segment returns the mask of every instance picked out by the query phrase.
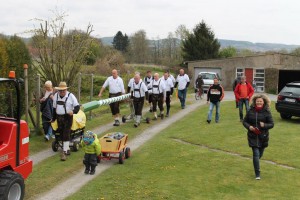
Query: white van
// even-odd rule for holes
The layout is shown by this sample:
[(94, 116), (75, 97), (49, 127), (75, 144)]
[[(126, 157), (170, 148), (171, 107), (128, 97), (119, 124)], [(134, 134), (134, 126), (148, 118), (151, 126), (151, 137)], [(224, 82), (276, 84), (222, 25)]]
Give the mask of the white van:
[(220, 76), (219, 77), (218, 73), (214, 72), (201, 72), (197, 75), (201, 75), (203, 79), (204, 84), (203, 87), (203, 91), (206, 92), (207, 92), (210, 86), (213, 85), (214, 81), (212, 81), (216, 78), (220, 81), (221, 81)]

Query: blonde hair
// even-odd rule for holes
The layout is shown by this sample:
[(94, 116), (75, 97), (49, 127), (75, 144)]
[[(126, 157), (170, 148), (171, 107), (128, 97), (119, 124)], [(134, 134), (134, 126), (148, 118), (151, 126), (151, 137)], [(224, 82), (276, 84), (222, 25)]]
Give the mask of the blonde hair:
[(52, 87), (52, 82), (49, 80), (45, 82), (45, 87)]
[(264, 94), (255, 94), (257, 95), (253, 95), (251, 99), (251, 104), (254, 108), (256, 104), (256, 100), (259, 98), (262, 98), (264, 102), (264, 106), (268, 106), (269, 107), (271, 103), (270, 99), (269, 98), (269, 97)]

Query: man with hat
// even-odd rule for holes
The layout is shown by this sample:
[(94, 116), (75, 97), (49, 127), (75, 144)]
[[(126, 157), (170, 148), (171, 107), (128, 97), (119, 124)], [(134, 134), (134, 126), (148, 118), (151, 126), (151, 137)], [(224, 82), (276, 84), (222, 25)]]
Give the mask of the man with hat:
[[(98, 96), (102, 98), (102, 94), (107, 86), (109, 87), (109, 98), (114, 97), (120, 96), (123, 94), (125, 94), (124, 84), (122, 78), (119, 77), (116, 69), (113, 69), (112, 72), (112, 76), (108, 77), (104, 83), (100, 91)], [(113, 116), (115, 120), (114, 126), (119, 126), (120, 124), (120, 115), (119, 102), (115, 102), (110, 104), (111, 111)]]
[(66, 82), (60, 82), (59, 86), (54, 88), (58, 91), (54, 96), (53, 99), (53, 117), (52, 121), (58, 120), (57, 121), (58, 128), (57, 130), (60, 134), (60, 136), (63, 142), (63, 150), (61, 156), (61, 160), (64, 161), (66, 160), (66, 155), (70, 155), (70, 147), (69, 149), (70, 138), (71, 128), (73, 120), (73, 114), (77, 114), (80, 108), (80, 106), (75, 96), (71, 93), (67, 91), (68, 88)]

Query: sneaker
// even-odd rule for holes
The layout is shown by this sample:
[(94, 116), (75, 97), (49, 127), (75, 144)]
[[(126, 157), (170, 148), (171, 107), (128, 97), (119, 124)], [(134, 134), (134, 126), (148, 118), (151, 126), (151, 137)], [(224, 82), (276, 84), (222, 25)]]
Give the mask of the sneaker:
[(219, 121), (214, 121), (217, 123), (219, 123)]
[(180, 107), (183, 109), (185, 109), (185, 106)]
[(87, 169), (85, 169), (84, 174), (89, 174), (91, 172)]
[(160, 115), (161, 119), (164, 119), (164, 114), (162, 114)]
[(55, 139), (55, 135), (53, 133), (51, 136), (52, 139)]
[(254, 179), (258, 180), (261, 180), (260, 176), (258, 176)]
[(137, 121), (134, 125), (134, 127), (138, 127), (139, 125), (139, 123)]
[(114, 122), (113, 126), (119, 126), (120, 124), (119, 120), (115, 120), (115, 124)]
[(207, 123), (210, 124), (211, 120), (207, 120)]
[(45, 135), (44, 138), (46, 142), (50, 140), (49, 136), (47, 135)]
[(61, 161), (66, 161), (67, 157), (65, 152), (62, 152), (61, 157)]
[(169, 117), (169, 114), (166, 114), (166, 117)]
[(95, 170), (91, 170), (90, 173), (90, 175), (94, 175), (95, 174)]

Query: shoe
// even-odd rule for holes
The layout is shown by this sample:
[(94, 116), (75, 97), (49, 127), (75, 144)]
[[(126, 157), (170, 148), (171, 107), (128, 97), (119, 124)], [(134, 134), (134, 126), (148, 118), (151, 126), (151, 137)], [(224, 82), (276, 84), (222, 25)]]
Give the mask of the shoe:
[(134, 127), (138, 127), (139, 125), (139, 123), (137, 121), (134, 125)]
[(95, 174), (95, 170), (91, 170), (90, 173), (90, 175), (94, 175)]
[(67, 157), (65, 152), (62, 152), (61, 157), (61, 161), (66, 161)]
[(169, 117), (169, 114), (166, 114), (166, 117)]
[(185, 109), (185, 106), (180, 107), (183, 109)]
[(84, 174), (89, 174), (91, 172), (87, 169), (85, 169)]
[(151, 119), (153, 120), (157, 120), (159, 118), (155, 117), (153, 118)]
[(49, 136), (47, 135), (45, 135), (44, 138), (46, 142), (50, 140)]
[(161, 119), (164, 119), (164, 114), (162, 114), (160, 115)]
[(258, 176), (254, 179), (258, 180), (261, 180), (260, 176)]
[(210, 124), (211, 120), (207, 120), (207, 123)]
[(119, 126), (120, 124), (119, 120), (115, 120), (115, 124), (114, 122), (113, 126)]
[(71, 155), (71, 154), (70, 150), (67, 150), (66, 155), (69, 155), (67, 156)]
[(219, 123), (219, 121), (214, 121), (217, 123)]
[(55, 139), (55, 135), (53, 133), (51, 136), (52, 139)]

